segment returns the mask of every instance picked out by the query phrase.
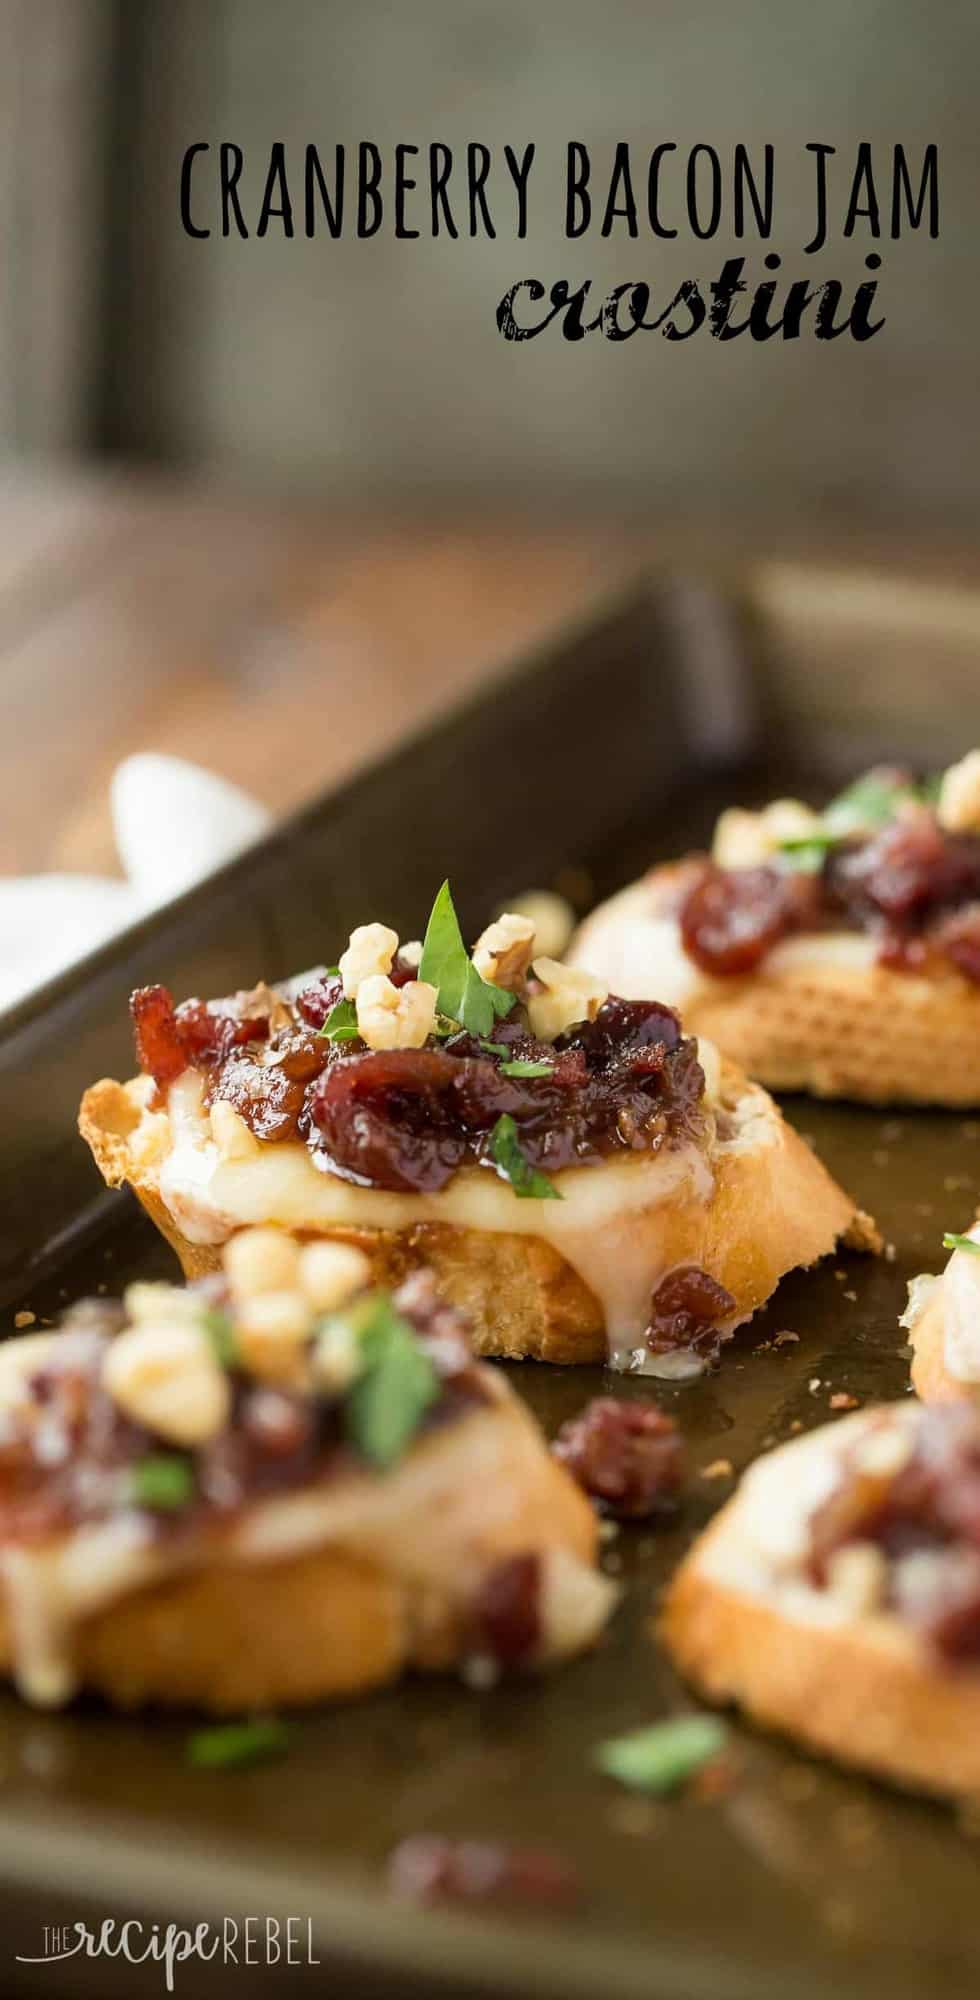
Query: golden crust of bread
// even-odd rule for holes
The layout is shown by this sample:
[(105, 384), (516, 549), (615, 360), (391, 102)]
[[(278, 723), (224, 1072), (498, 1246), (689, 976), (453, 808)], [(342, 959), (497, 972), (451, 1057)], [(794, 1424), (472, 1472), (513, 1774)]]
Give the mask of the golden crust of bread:
[[(858, 1249), (881, 1247), (874, 1224), (856, 1208), (764, 1093), (728, 1064), (723, 1074), (723, 1102), (739, 1102), (753, 1141), (717, 1148), (713, 1161), (716, 1186), (710, 1203), (680, 1199), (668, 1218), (664, 1266), (693, 1261), (710, 1271), (735, 1298), (739, 1318), (746, 1317), (767, 1300), (786, 1271), (818, 1261), (842, 1238)], [(404, 1230), (338, 1228), (326, 1233), (360, 1248), (370, 1257), (374, 1282), (392, 1287), (423, 1263), (433, 1271), (443, 1295), (469, 1316), (476, 1351), (483, 1356), (535, 1359), (558, 1363), (591, 1363), (606, 1359), (607, 1343), (602, 1311), (593, 1293), (555, 1247), (542, 1238), (425, 1222)], [(78, 1124), (109, 1186), (127, 1182), (177, 1254), (188, 1279), (219, 1268), (221, 1248), (191, 1243), (180, 1231), (158, 1195), (154, 1166), (142, 1164), (133, 1141), (144, 1117), (145, 1084), (140, 1078), (124, 1085), (107, 1079), (89, 1088), (83, 1100)]]
[[(70, 1647), (79, 1684), (126, 1708), (150, 1704), (196, 1706), (219, 1714), (299, 1705), (356, 1694), (392, 1681), (408, 1668), (445, 1669), (458, 1665), (471, 1644), (458, 1580), (516, 1552), (561, 1550), (585, 1566), (595, 1565), (598, 1525), (588, 1500), (549, 1452), (533, 1421), (503, 1381), (495, 1386), (494, 1403), (437, 1430), (415, 1447), (406, 1464), (424, 1455), (441, 1459), (441, 1477), (461, 1492), (457, 1532), (449, 1535), (457, 1566), (444, 1589), (412, 1578), (381, 1556), (340, 1542), (265, 1561), (203, 1553), (199, 1565), (128, 1592), (79, 1624)], [(465, 1500), (467, 1467), (475, 1450), (493, 1470), (496, 1492)], [(0, 1597), (0, 1668), (12, 1668), (11, 1620), (7, 1603)], [(406, 1491), (400, 1468), (391, 1474), (393, 1508), (398, 1511)], [(486, 1426), (496, 1433), (487, 1458)]]
[(739, 1704), (752, 1717), (839, 1761), (912, 1788), (956, 1795), (980, 1795), (980, 1671), (944, 1669), (930, 1657), (924, 1645), (890, 1616), (872, 1616), (826, 1625), (790, 1615), (778, 1602), (726, 1585), (707, 1563), (739, 1538), (739, 1494), (734, 1495), (675, 1573), (660, 1623), (661, 1636), (681, 1672), (711, 1702)]
[[(879, 1104), (929, 1104), (960, 1108), (980, 1105), (980, 987), (949, 968), (924, 976), (877, 965), (798, 963), (777, 969), (764, 965), (746, 977), (711, 978), (692, 967), (690, 991), (679, 1002), (687, 1031), (712, 1038), (726, 1055), (769, 1088)], [(629, 998), (668, 992), (654, 935), (647, 963), (635, 940), (625, 978), (616, 933), (637, 922), (665, 896), (675, 878), (676, 864), (658, 869), (591, 915), (577, 935), (568, 957), (609, 979)]]

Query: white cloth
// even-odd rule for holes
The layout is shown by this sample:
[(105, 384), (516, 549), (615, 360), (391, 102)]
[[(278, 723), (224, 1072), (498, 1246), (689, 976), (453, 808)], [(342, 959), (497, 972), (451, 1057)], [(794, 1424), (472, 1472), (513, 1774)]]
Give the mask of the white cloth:
[(113, 830), (125, 880), (59, 873), (0, 880), (0, 1011), (8, 1008), (150, 910), (175, 898), (262, 836), (272, 821), (268, 810), (230, 783), (184, 760), (156, 753), (143, 753), (127, 758), (115, 771), (110, 789)]

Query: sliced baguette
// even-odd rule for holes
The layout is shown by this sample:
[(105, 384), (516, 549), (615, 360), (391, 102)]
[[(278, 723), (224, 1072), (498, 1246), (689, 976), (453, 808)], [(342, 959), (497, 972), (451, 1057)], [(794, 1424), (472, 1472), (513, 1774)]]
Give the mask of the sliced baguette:
[[(723, 1067), (719, 1098), (728, 1137), (712, 1145), (708, 1157), (713, 1185), (708, 1197), (689, 1186), (663, 1202), (656, 1189), (664, 1155), (647, 1159), (631, 1170), (650, 1174), (650, 1206), (635, 1209), (635, 1229), (651, 1235), (651, 1284), (667, 1269), (693, 1261), (711, 1272), (736, 1300), (735, 1320), (743, 1320), (765, 1302), (787, 1270), (817, 1262), (841, 1239), (864, 1250), (880, 1247), (875, 1227), (836, 1184), (763, 1090), (749, 1083), (735, 1066)], [(349, 1212), (343, 1225), (307, 1227), (292, 1213), (287, 1224), (299, 1237), (319, 1234), (355, 1244), (369, 1255), (376, 1282), (393, 1285), (422, 1263), (433, 1269), (441, 1291), (470, 1318), (476, 1351), (482, 1355), (580, 1364), (607, 1358), (607, 1333), (602, 1303), (571, 1262), (544, 1234), (548, 1203), (520, 1204), (525, 1225), (534, 1209), (541, 1218), (542, 1235), (470, 1228), (441, 1221), (419, 1200), (420, 1220), (395, 1228), (362, 1225)], [(106, 1079), (85, 1092), (79, 1126), (108, 1185), (128, 1183), (173, 1248), (188, 1279), (218, 1268), (221, 1246), (190, 1241), (160, 1195), (159, 1172), (168, 1144), (166, 1114), (148, 1109), (145, 1078), (123, 1084)], [(281, 1215), (252, 1215), (246, 1221), (284, 1221)], [(601, 1165), (579, 1171), (600, 1177), (607, 1169)]]
[[(60, 1699), (75, 1686), (96, 1691), (125, 1708), (151, 1703), (231, 1713), (299, 1705), (356, 1694), (396, 1679), (406, 1668), (450, 1669), (473, 1652), (472, 1606), (482, 1578), (500, 1559), (534, 1552), (542, 1559), (544, 1621), (541, 1663), (570, 1654), (593, 1642), (610, 1609), (615, 1592), (596, 1571), (597, 1523), (587, 1499), (550, 1454), (534, 1421), (501, 1377), (487, 1381), (489, 1401), (423, 1435), (397, 1467), (384, 1475), (356, 1474), (251, 1503), (229, 1526), (185, 1530), (116, 1560), (113, 1550), (72, 1570), (72, 1534), (62, 1534), (38, 1551), (0, 1543), (0, 1669), (13, 1675), (29, 1699)], [(14, 1372), (38, 1367), (38, 1344), (5, 1343), (0, 1396), (10, 1396)], [(42, 1678), (52, 1665), (70, 1668), (68, 1688), (45, 1693)]]
[(660, 997), (681, 1008), (687, 1031), (711, 1037), (726, 1055), (769, 1088), (879, 1104), (936, 1104), (956, 1108), (980, 1105), (980, 987), (949, 967), (924, 976), (877, 965), (871, 941), (856, 934), (802, 937), (777, 947), (754, 974), (721, 979), (705, 974), (684, 954), (677, 923), (668, 908), (679, 870), (674, 864), (659, 868), (600, 906), (581, 926), (568, 953), (569, 960), (602, 977), (627, 998)]
[(864, 1412), (778, 1449), (756, 1464), (687, 1556), (669, 1587), (660, 1625), (663, 1641), (682, 1674), (711, 1702), (737, 1704), (754, 1718), (839, 1761), (915, 1789), (960, 1796), (980, 1794), (980, 1667), (948, 1667), (935, 1659), (924, 1641), (889, 1611), (855, 1616), (800, 1578), (791, 1584), (760, 1556), (753, 1525), (767, 1507), (783, 1539), (793, 1531), (807, 1483), (800, 1473), (830, 1436), (836, 1446), (866, 1423), (872, 1412)]

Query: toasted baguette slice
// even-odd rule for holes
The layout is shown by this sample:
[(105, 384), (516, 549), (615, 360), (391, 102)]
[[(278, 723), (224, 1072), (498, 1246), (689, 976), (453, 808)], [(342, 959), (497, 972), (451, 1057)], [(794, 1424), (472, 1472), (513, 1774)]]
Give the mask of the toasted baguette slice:
[(977, 1254), (962, 1247), (953, 1251), (943, 1274), (935, 1279), (920, 1278), (911, 1286), (909, 1306), (901, 1322), (908, 1332), (913, 1355), (911, 1373), (914, 1390), (926, 1402), (949, 1401), (971, 1396), (980, 1399), (980, 1224), (975, 1224), (967, 1240), (977, 1241)]
[(393, 1285), (422, 1263), (434, 1270), (442, 1294), (467, 1314), (480, 1355), (568, 1363), (626, 1360), (642, 1343), (652, 1288), (663, 1274), (679, 1264), (696, 1263), (710, 1272), (736, 1300), (727, 1333), (764, 1303), (787, 1270), (812, 1265), (843, 1239), (857, 1248), (879, 1248), (878, 1234), (762, 1091), (730, 1064), (721, 1069), (713, 1131), (705, 1150), (689, 1147), (568, 1171), (560, 1176), (563, 1202), (517, 1200), (508, 1186), (481, 1169), (462, 1169), (438, 1196), (396, 1195), (352, 1186), (316, 1171), (304, 1146), (255, 1144), (251, 1158), (217, 1165), (210, 1188), (219, 1213), (211, 1241), (200, 1241), (199, 1215), (187, 1206), (183, 1224), (160, 1190), (174, 1141), (167, 1112), (150, 1109), (146, 1079), (101, 1082), (86, 1091), (79, 1126), (107, 1183), (130, 1185), (192, 1278), (217, 1267), (223, 1238), (247, 1223), (274, 1222), (302, 1238), (320, 1236), (355, 1244), (368, 1254), (376, 1282)]
[[(394, 1680), (407, 1668), (459, 1668), (474, 1651), (472, 1606), (484, 1580), (507, 1558), (533, 1556), (540, 1562), (538, 1665), (548, 1664), (593, 1642), (611, 1608), (616, 1592), (595, 1569), (598, 1526), (587, 1499), (550, 1454), (533, 1419), (502, 1377), (483, 1370), (484, 1400), (424, 1433), (389, 1472), (353, 1471), (254, 1500), (222, 1523), (206, 1520), (160, 1535), (140, 1528), (131, 1511), (37, 1542), (0, 1541), (0, 1664), (29, 1699), (44, 1704), (63, 1701), (78, 1689), (93, 1689), (123, 1708), (152, 1703), (225, 1713), (294, 1706), (354, 1695)], [(9, 1409), (53, 1346), (72, 1337), (59, 1334), (5, 1342), (0, 1359), (0, 1404)]]
[[(808, 1515), (830, 1490), (841, 1456), (882, 1414), (868, 1409), (777, 1449), (756, 1463), (683, 1562), (670, 1585), (661, 1621), (662, 1638), (681, 1672), (712, 1702), (739, 1704), (750, 1716), (833, 1758), (912, 1788), (946, 1794), (971, 1795), (980, 1792), (980, 1664), (946, 1664), (911, 1626), (887, 1609), (857, 1612), (846, 1598), (812, 1585), (804, 1572)], [(921, 1408), (911, 1402), (890, 1407), (888, 1417), (898, 1425), (915, 1425)]]
[(980, 1104), (980, 987), (950, 968), (921, 976), (876, 964), (873, 939), (845, 932), (800, 937), (776, 946), (756, 972), (742, 977), (712, 978), (686, 956), (670, 905), (682, 863), (658, 868), (596, 909), (577, 931), (568, 960), (601, 977), (626, 998), (659, 997), (682, 1010), (687, 1031), (712, 1038), (729, 1058), (769, 1088), (881, 1104), (936, 1104), (957, 1108)]

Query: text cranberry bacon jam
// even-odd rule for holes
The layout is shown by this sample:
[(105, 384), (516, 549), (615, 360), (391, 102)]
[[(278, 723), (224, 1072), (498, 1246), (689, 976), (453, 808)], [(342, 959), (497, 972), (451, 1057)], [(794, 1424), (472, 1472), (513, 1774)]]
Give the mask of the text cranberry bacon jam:
[(595, 1523), (506, 1382), (474, 1359), (463, 1318), (440, 1299), (430, 1273), (419, 1269), (393, 1294), (371, 1286), (369, 1261), (352, 1246), (323, 1242), (299, 1246), (281, 1230), (242, 1230), (227, 1246), (222, 1272), (184, 1290), (156, 1282), (130, 1285), (122, 1302), (85, 1300), (66, 1315), (60, 1332), (8, 1342), (0, 1362), (0, 1652), (27, 1698), (45, 1704), (67, 1700), (80, 1683), (73, 1638), (79, 1624), (135, 1593), (223, 1563), (253, 1562), (259, 1590), (264, 1564), (325, 1548), (376, 1567), (404, 1597), (407, 1630), (419, 1598), (441, 1665), (481, 1663), (481, 1686), (503, 1669), (538, 1667), (592, 1642), (616, 1595), (594, 1569)]
[(783, 940), (807, 934), (847, 931), (869, 935), (880, 963), (902, 971), (922, 971), (941, 965), (980, 985), (980, 751), (973, 751), (939, 778), (920, 784), (907, 771), (883, 767), (870, 770), (819, 815), (797, 800), (779, 800), (758, 814), (731, 809), (719, 819), (710, 859), (691, 862), (675, 883), (674, 899), (684, 951), (702, 971), (723, 979), (753, 972)]

